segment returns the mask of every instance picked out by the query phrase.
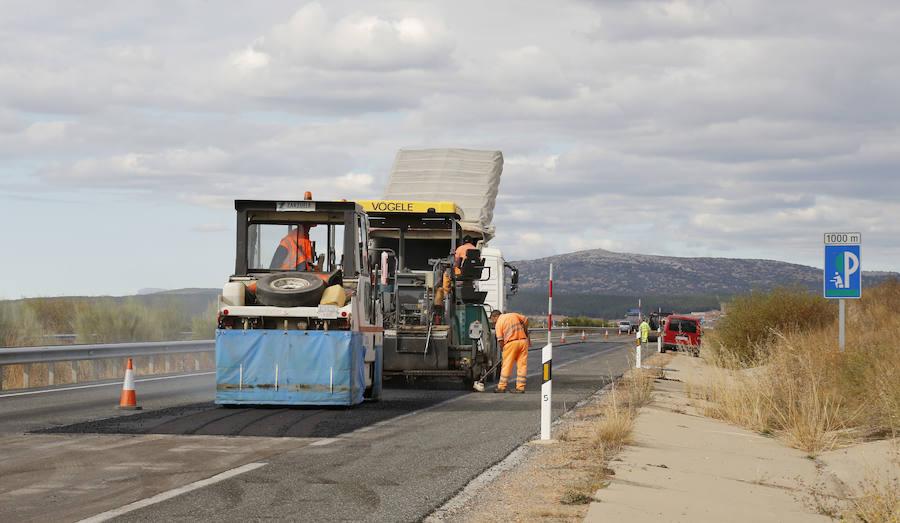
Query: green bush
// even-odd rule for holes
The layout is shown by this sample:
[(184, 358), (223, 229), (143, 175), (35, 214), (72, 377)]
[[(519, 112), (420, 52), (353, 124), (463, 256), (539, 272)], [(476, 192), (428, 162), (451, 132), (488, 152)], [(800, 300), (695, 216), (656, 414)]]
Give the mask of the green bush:
[(1, 302), (0, 307), (0, 347), (15, 347), (39, 345), (42, 339), (43, 329), (34, 311), (29, 308), (23, 306), (21, 302)]
[(823, 298), (802, 288), (782, 288), (767, 292), (754, 293), (738, 297), (728, 304), (727, 313), (717, 324), (715, 329), (704, 343), (704, 347), (716, 360), (736, 362), (741, 365), (749, 365), (763, 360), (768, 354), (769, 348), (778, 333), (782, 333), (819, 328), (832, 323), (836, 317), (837, 307)]

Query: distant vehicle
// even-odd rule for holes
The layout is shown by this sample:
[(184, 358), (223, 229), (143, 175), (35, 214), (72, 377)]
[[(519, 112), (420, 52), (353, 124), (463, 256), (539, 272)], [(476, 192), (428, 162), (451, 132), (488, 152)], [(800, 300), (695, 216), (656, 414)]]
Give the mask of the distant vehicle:
[(649, 342), (657, 342), (657, 334), (665, 320), (665, 318), (673, 314), (672, 312), (664, 312), (651, 312), (648, 318), (648, 322), (651, 330), (650, 331), (648, 339)]
[(699, 356), (701, 343), (702, 331), (699, 318), (691, 316), (677, 315), (671, 315), (666, 318), (663, 330), (663, 336), (662, 351), (673, 350), (682, 350), (690, 352), (695, 357)]
[(618, 334), (630, 334), (632, 331), (633, 326), (632, 326), (631, 322), (622, 320), (618, 322)]
[(625, 320), (631, 325), (631, 332), (635, 332), (640, 324), (642, 316), (640, 308), (632, 308), (628, 310), (625, 316)]

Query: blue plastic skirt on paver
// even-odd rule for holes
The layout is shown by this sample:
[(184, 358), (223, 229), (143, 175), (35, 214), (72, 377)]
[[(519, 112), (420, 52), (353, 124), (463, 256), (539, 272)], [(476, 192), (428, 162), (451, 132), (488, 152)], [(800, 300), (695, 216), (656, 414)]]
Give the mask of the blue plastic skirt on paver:
[(221, 330), (216, 332), (216, 404), (337, 405), (354, 405), (362, 402), (365, 386), (364, 346), (361, 333), (349, 331)]

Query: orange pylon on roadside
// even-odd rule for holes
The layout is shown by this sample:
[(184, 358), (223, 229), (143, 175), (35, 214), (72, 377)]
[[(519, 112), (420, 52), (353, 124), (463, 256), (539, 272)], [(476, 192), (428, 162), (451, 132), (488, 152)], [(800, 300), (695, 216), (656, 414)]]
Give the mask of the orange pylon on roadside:
[(604, 333), (604, 339), (608, 339), (609, 335), (608, 330), (607, 328)]
[(128, 410), (139, 410), (142, 408), (138, 406), (137, 407), (133, 365), (132, 358), (128, 358), (126, 368), (120, 399), (119, 409)]
[(586, 334), (584, 330), (583, 330), (581, 334), (581, 341), (584, 342), (586, 341)]
[(560, 342), (561, 344), (566, 342), (565, 331), (562, 331), (561, 336)]

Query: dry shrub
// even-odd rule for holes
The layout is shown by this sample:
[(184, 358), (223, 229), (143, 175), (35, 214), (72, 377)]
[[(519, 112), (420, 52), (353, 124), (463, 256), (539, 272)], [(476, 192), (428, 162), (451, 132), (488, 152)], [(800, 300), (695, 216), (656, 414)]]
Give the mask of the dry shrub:
[(630, 437), (637, 414), (637, 410), (651, 401), (653, 378), (652, 372), (644, 369), (635, 369), (618, 381), (613, 383), (601, 408), (602, 419), (598, 422), (593, 438), (593, 446), (606, 457), (617, 452), (629, 442)]
[[(831, 448), (842, 441), (894, 434), (900, 426), (900, 354), (896, 334), (900, 329), (900, 317), (896, 313), (900, 305), (900, 283), (891, 281), (867, 291), (865, 299), (849, 304), (846, 353), (837, 352), (837, 325), (831, 314), (822, 314), (831, 320), (824, 326), (812, 321), (782, 333), (772, 328), (763, 352), (754, 349), (754, 360), (747, 360), (743, 349), (733, 351), (720, 344), (717, 360), (724, 368), (706, 387), (706, 397), (715, 404), (709, 409), (711, 414), (763, 433), (777, 433), (793, 446), (814, 453)], [(749, 361), (758, 364), (756, 368), (740, 370)]]
[(43, 297), (41, 298), (29, 298), (22, 301), (23, 305), (34, 312), (39, 319), (45, 331), (52, 334), (69, 334), (73, 332), (73, 319), (77, 311), (87, 306), (83, 298), (53, 297)]
[(860, 485), (860, 494), (851, 498), (849, 502), (850, 508), (844, 511), (842, 519), (846, 521), (857, 521), (863, 523), (900, 523), (900, 482), (896, 478), (892, 480), (869, 478)]
[(106, 300), (97, 300), (76, 311), (73, 323), (78, 343), (104, 343), (150, 341), (165, 341), (181, 339), (182, 334), (188, 327), (185, 316), (179, 307), (174, 304), (168, 306), (148, 307), (132, 300), (122, 302)]
[(0, 302), (0, 347), (15, 347), (39, 345), (43, 334), (43, 328), (34, 311), (23, 306), (22, 302)]
[(766, 357), (776, 332), (786, 332), (819, 328), (832, 323), (836, 315), (835, 307), (825, 299), (802, 288), (783, 288), (764, 293), (754, 293), (736, 298), (729, 305), (727, 315), (718, 322), (715, 330), (709, 332), (709, 340), (704, 340), (704, 347), (713, 358), (721, 357), (745, 365), (751, 365)]
[(204, 313), (193, 318), (191, 324), (191, 337), (195, 340), (209, 340), (215, 337), (216, 326), (218, 310), (218, 303), (212, 302)]

